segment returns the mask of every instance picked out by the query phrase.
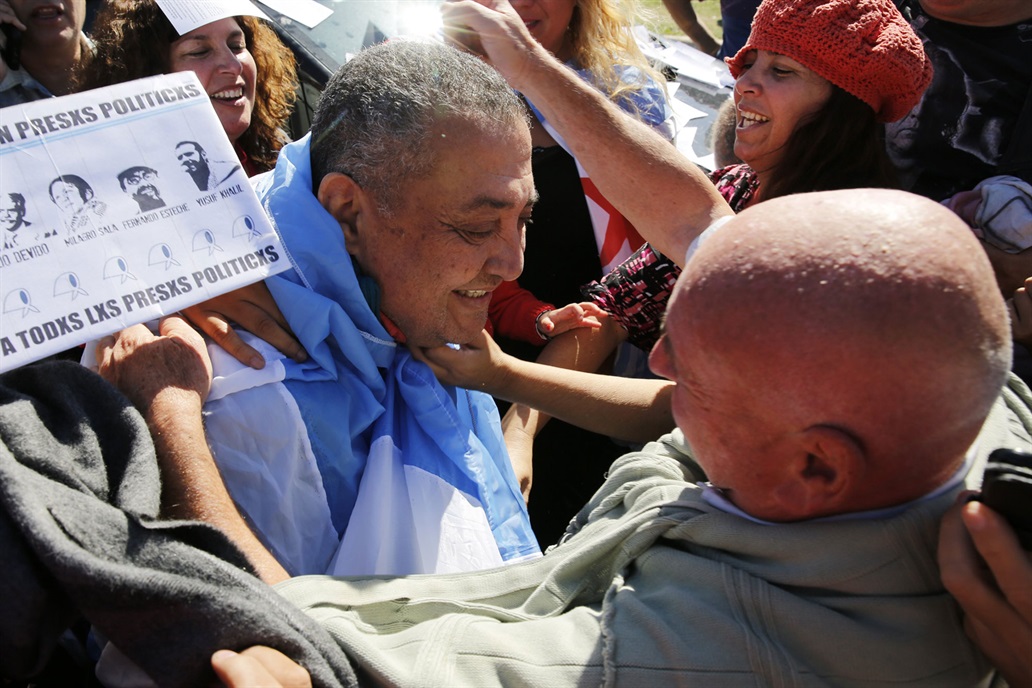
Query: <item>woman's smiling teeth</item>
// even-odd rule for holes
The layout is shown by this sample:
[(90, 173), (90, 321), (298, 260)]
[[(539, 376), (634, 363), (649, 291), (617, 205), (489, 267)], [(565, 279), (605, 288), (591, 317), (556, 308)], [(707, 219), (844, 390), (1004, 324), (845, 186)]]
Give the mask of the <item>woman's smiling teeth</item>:
[(769, 121), (769, 118), (749, 111), (740, 110), (738, 128), (746, 128)]
[(243, 87), (237, 87), (232, 89), (226, 89), (210, 95), (209, 99), (228, 100), (236, 100), (243, 96)]

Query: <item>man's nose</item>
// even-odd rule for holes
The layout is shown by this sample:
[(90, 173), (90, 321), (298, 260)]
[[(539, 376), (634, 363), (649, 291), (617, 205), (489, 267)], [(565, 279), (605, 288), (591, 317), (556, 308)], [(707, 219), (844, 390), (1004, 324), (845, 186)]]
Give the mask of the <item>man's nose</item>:
[(514, 280), (523, 272), (524, 230), (521, 224), (501, 234), (495, 244), (493, 253), (487, 264), (488, 269), (492, 274), (500, 276), (505, 281)]

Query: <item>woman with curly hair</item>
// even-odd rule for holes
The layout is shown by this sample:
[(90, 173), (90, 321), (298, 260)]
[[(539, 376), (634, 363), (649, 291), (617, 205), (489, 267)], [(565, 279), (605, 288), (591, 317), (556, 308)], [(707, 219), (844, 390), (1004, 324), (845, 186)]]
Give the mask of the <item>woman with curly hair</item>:
[(92, 56), (83, 61), (76, 75), (80, 91), (164, 73), (189, 70), (196, 73), (211, 102), (247, 173), (251, 175), (274, 168), (278, 151), (288, 140), (283, 127), (290, 114), (296, 95), (296, 65), (292, 53), (263, 21), (251, 16), (241, 16), (214, 21), (180, 36), (154, 0), (113, 0), (106, 3), (97, 15), (91, 34), (96, 49)]
[[(512, 5), (524, 20), (535, 39), (558, 58), (577, 70), (604, 93), (641, 118), (659, 124), (666, 118), (655, 121), (652, 110), (661, 104), (663, 91), (657, 90), (663, 79), (650, 65), (640, 50), (630, 30), (637, 8), (636, 0), (540, 0), (519, 2)], [(643, 94), (636, 99), (633, 94)]]
[[(198, 77), (248, 177), (274, 169), (279, 150), (289, 141), (284, 127), (296, 99), (296, 63), (293, 55), (264, 21), (250, 16), (236, 16), (208, 23), (180, 36), (154, 0), (108, 0), (97, 14), (91, 33), (96, 51), (79, 65), (75, 75), (78, 90), (85, 90), (176, 71), (193, 71)], [(239, 361), (259, 369), (265, 365), (262, 356), (239, 337), (229, 325), (232, 321), (251, 332), (263, 332), (268, 342), (296, 360), (303, 360), (307, 355), (292, 336), (263, 284), (257, 283), (182, 310), (191, 321)]]

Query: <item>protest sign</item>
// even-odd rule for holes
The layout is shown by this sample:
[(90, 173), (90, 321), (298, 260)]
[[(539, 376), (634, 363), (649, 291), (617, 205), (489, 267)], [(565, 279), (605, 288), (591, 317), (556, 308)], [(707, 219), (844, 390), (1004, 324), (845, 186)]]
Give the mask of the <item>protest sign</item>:
[(175, 311), (289, 268), (281, 243), (268, 220), (200, 83), (192, 72), (180, 72), (0, 109), (0, 372)]

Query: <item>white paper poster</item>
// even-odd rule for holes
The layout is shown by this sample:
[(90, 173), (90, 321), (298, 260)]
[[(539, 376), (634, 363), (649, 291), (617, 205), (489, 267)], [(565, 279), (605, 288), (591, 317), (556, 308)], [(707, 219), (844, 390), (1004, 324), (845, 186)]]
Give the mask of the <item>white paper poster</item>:
[(193, 72), (179, 72), (0, 110), (0, 372), (194, 304), (288, 269), (283, 248), (251, 187), (205, 93)]
[(183, 35), (199, 27), (224, 18), (236, 16), (254, 16), (268, 20), (268, 16), (248, 0), (156, 0), (158, 5), (178, 33)]

